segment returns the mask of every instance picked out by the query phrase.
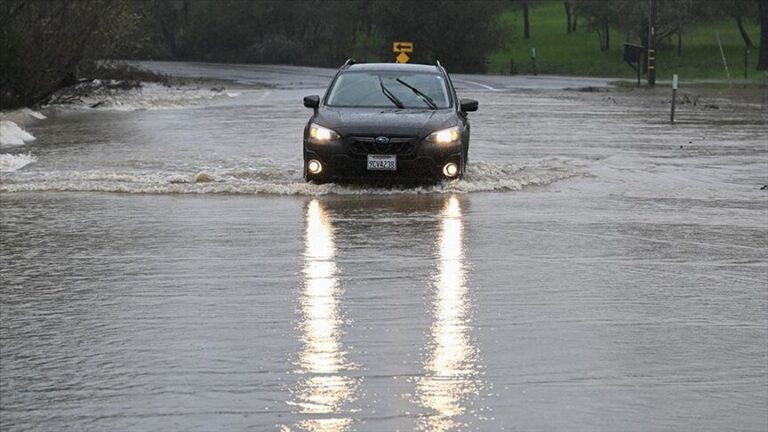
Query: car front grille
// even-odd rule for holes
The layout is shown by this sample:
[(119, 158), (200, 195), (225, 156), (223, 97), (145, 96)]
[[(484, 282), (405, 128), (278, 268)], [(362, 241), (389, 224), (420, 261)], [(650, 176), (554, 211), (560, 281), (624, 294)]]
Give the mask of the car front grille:
[(375, 137), (363, 137), (355, 136), (350, 138), (350, 148), (353, 153), (362, 154), (395, 154), (402, 155), (412, 153), (415, 149), (416, 138), (411, 137), (393, 137), (389, 138), (389, 142), (385, 144), (375, 143)]

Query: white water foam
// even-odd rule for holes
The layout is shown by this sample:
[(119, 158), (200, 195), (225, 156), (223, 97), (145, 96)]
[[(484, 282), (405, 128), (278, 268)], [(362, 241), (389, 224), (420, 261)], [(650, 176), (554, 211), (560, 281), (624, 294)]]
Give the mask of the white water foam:
[(186, 86), (177, 86), (169, 87), (154, 83), (143, 83), (140, 88), (128, 90), (99, 91), (65, 104), (56, 104), (52, 106), (58, 109), (82, 110), (133, 111), (151, 110), (174, 109), (198, 104), (218, 98), (226, 97), (230, 98), (239, 97), (240, 93), (227, 92), (217, 89), (208, 89)]
[(14, 122), (6, 120), (0, 120), (0, 145), (11, 146), (16, 146), (23, 145), (27, 142), (35, 140), (35, 137), (20, 127)]
[(23, 108), (20, 112), (28, 116), (36, 119), (41, 120), (47, 119), (47, 117), (43, 114), (37, 111), (35, 111), (29, 108)]
[(0, 172), (14, 172), (33, 162), (37, 160), (33, 155), (29, 154), (0, 154)]
[(278, 166), (264, 166), (227, 169), (218, 168), (186, 173), (174, 172), (107, 172), (101, 171), (36, 173), (28, 175), (24, 173), (4, 178), (0, 188), (2, 192), (48, 191), (104, 192), (159, 194), (261, 194), (284, 195), (376, 195), (450, 193), (466, 193), (486, 191), (518, 191), (528, 187), (549, 185), (560, 180), (586, 175), (585, 171), (566, 162), (553, 159), (521, 165), (473, 162), (462, 180), (442, 182), (438, 184), (413, 187), (400, 186), (378, 187), (368, 185), (310, 184), (304, 182), (299, 170), (282, 168)]

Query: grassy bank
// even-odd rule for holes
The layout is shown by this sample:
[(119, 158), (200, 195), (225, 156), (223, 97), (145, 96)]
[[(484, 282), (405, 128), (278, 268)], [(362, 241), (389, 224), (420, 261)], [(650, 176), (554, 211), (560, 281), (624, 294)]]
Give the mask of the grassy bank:
[[(528, 41), (522, 35), (523, 24), (522, 13), (519, 9), (510, 9), (499, 18), (504, 24), (514, 29), (514, 35), (508, 46), (489, 55), (489, 72), (504, 74), (510, 73), (510, 61), (514, 62), (517, 72), (523, 74), (534, 73), (530, 57), (530, 48), (536, 48), (539, 74), (554, 74), (613, 77), (631, 79), (636, 78), (636, 73), (622, 60), (623, 46), (627, 37), (617, 29), (611, 29), (611, 48), (605, 52), (600, 52), (597, 34), (586, 29), (586, 19), (580, 16), (577, 33), (566, 34), (566, 19), (562, 0), (545, 0), (530, 11), (531, 37)], [(719, 33), (732, 79), (744, 79), (744, 44), (733, 19), (729, 19), (692, 28), (683, 36), (682, 57), (677, 56), (676, 37), (659, 48), (657, 58), (657, 78), (670, 79), (675, 72), (685, 79), (727, 79), (715, 33)], [(766, 79), (766, 73), (755, 70), (758, 57), (758, 47), (753, 47), (749, 59), (748, 79)], [(746, 28), (754, 43), (759, 43), (759, 25), (753, 20), (745, 20)], [(630, 43), (640, 43), (635, 39)]]

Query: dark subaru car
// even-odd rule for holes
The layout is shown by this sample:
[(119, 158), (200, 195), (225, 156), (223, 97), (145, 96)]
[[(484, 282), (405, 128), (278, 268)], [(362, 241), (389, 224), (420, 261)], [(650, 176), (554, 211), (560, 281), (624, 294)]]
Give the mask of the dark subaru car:
[(305, 180), (317, 183), (335, 181), (376, 180), (433, 182), (448, 179), (461, 178), (466, 169), (470, 136), (470, 127), (467, 113), (478, 109), (477, 100), (458, 99), (450, 78), (439, 62), (435, 65), (383, 63), (368, 63), (356, 64), (350, 60), (340, 68), (322, 99), (318, 95), (304, 97), (304, 105), (315, 110), (304, 130), (303, 147)]

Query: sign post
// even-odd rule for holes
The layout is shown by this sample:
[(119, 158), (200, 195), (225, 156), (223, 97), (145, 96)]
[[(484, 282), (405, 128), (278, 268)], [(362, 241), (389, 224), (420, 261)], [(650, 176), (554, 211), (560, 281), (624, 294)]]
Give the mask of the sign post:
[(642, 66), (641, 67), (642, 59), (642, 55), (644, 50), (644, 46), (629, 44), (624, 44), (624, 59), (627, 64), (637, 72), (637, 87), (640, 87)]
[(393, 53), (399, 53), (396, 57), (396, 63), (406, 63), (410, 60), (410, 56), (407, 54), (413, 52), (413, 42), (407, 41), (398, 41), (393, 43)]

